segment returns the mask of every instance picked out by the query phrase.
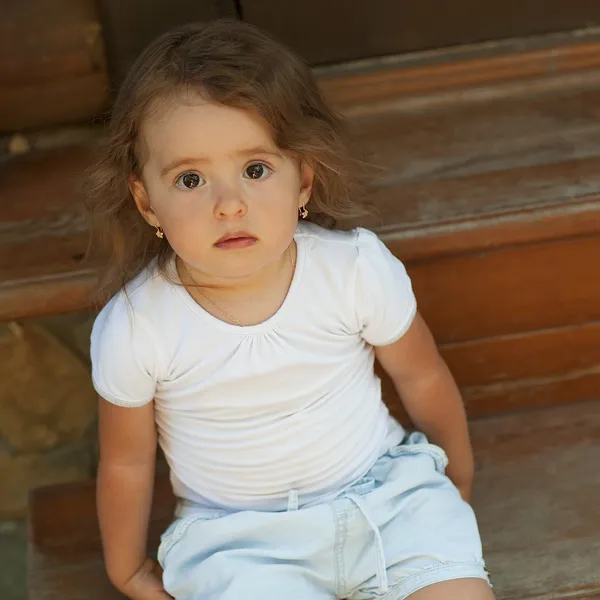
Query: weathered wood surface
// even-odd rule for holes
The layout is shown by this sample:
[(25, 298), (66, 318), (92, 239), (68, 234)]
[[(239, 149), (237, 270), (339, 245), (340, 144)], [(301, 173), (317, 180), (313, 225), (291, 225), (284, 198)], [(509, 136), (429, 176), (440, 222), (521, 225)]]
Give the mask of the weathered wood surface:
[[(415, 277), (431, 268), (417, 262), (421, 259), (463, 254), (474, 269), (487, 264), (494, 258), (481, 256), (482, 249), (596, 234), (600, 228), (600, 108), (600, 85), (595, 89), (576, 89), (483, 102), (467, 101), (457, 104), (432, 106), (419, 110), (399, 106), (352, 119), (360, 145), (383, 170), (376, 169), (375, 202), (379, 215), (365, 223), (378, 231), (402, 258), (415, 264)], [(51, 153), (33, 153), (0, 163), (0, 232), (0, 256), (7, 257), (0, 266), (0, 320), (72, 310), (82, 300), (81, 289), (93, 286), (94, 275), (83, 273), (79, 257), (86, 249), (79, 183), (90, 160), (90, 149), (77, 147)], [(33, 279), (43, 287), (39, 304), (26, 300), (26, 287)], [(554, 250), (529, 249), (532, 260), (542, 260)], [(590, 240), (570, 246), (572, 254), (580, 249), (591, 252), (594, 242)], [(465, 339), (442, 330), (442, 341)], [(67, 281), (77, 286), (76, 298), (69, 298)], [(52, 295), (52, 284), (63, 286), (61, 296)], [(469, 278), (467, 262), (461, 267)]]
[(497, 39), (528, 36), (555, 31), (566, 31), (600, 24), (600, 6), (593, 0), (529, 0), (525, 3), (515, 0), (504, 0), (499, 3), (487, 3), (485, 12), (479, 0), (459, 0), (449, 3), (444, 0), (422, 0), (417, 3), (405, 3), (394, 0), (357, 0), (350, 5), (339, 0), (306, 0), (301, 3), (284, 3), (276, 12), (270, 0), (239, 0), (244, 19), (266, 29), (301, 52), (308, 60), (318, 63), (329, 63), (431, 48), (437, 48)]
[(108, 78), (101, 30), (95, 0), (3, 0), (0, 24), (0, 131), (14, 131), (19, 129), (86, 121), (99, 115), (108, 105)]
[[(595, 401), (474, 421), (470, 426), (478, 465), (474, 499), (488, 563), (498, 600), (600, 599), (600, 503), (600, 470), (594, 467), (600, 462), (600, 402)], [(34, 491), (31, 497), (30, 528), (30, 600), (50, 600), (66, 598), (73, 600), (111, 600), (120, 596), (111, 591), (103, 572), (94, 504), (94, 484), (68, 485)], [(166, 477), (158, 479), (150, 546), (155, 549), (161, 531), (168, 523), (172, 505)]]
[[(473, 79), (480, 83), (486, 59), (490, 61), (491, 86), (479, 88), (482, 96), (440, 101), (433, 91), (428, 96), (416, 90), (420, 103), (405, 100), (415, 90), (405, 89), (391, 76), (388, 95), (398, 94), (397, 102), (380, 104), (382, 89), (350, 119), (362, 148), (383, 169), (374, 169), (376, 184), (373, 197), (379, 214), (364, 223), (376, 229), (394, 253), (406, 262), (422, 310), (459, 382), (471, 415), (486, 415), (515, 406), (537, 406), (594, 397), (598, 384), (600, 362), (593, 350), (598, 338), (593, 324), (600, 321), (600, 282), (594, 257), (600, 255), (600, 70), (598, 66), (599, 47), (586, 38), (582, 43), (497, 56), (481, 48), (479, 58), (453, 60), (457, 51), (450, 51), (445, 63), (422, 59), (413, 65), (424, 81), (429, 68), (444, 81), (444, 72), (457, 90)], [(35, 152), (0, 163), (0, 321), (91, 308), (97, 263), (83, 259), (87, 245), (87, 227), (82, 209), (81, 183), (91, 155), (91, 145), (45, 152)], [(501, 77), (520, 76), (537, 68), (536, 80), (574, 73), (591, 75), (584, 85), (525, 89), (517, 97), (496, 95), (483, 102), (486, 90), (499, 88)], [(353, 88), (348, 88), (349, 106), (355, 101)], [(336, 97), (343, 108), (343, 87)], [(524, 66), (519, 72), (518, 55), (522, 55)], [(368, 89), (368, 78), (360, 85)]]
[[(600, 393), (600, 320), (582, 325), (577, 325), (441, 345), (440, 350), (459, 384), (469, 415), (473, 417), (478, 417), (527, 408), (540, 407), (597, 398)], [(382, 372), (383, 390), (387, 403), (394, 407), (399, 407), (400, 403), (391, 381)]]
[(457, 342), (486, 337), (499, 336), (568, 325), (583, 324), (600, 318), (600, 281), (597, 262), (592, 258), (600, 255), (600, 234), (545, 243), (502, 248), (487, 252), (449, 257), (407, 264), (421, 309), (440, 343)]
[(172, 27), (194, 22), (213, 20), (222, 17), (233, 18), (237, 16), (236, 4), (235, 0), (153, 0), (151, 6), (144, 0), (99, 0), (105, 42), (109, 59), (111, 76), (115, 89), (119, 86), (135, 59), (152, 40)]
[(568, 89), (577, 81), (584, 86), (593, 85), (600, 60), (598, 50), (599, 30), (590, 30), (576, 33), (558, 34), (526, 39), (507, 39), (481, 45), (438, 48), (428, 51), (319, 67), (315, 69), (324, 93), (329, 100), (351, 115), (373, 112), (373, 105), (407, 104), (406, 100), (416, 98), (420, 106), (460, 99), (466, 93), (485, 99), (523, 92), (525, 86), (531, 90)]
[(488, 563), (499, 600), (600, 597), (600, 502), (600, 471), (594, 467), (600, 459), (600, 405), (597, 401), (488, 419), (473, 423), (473, 440), (477, 455), (478, 471), (474, 502), (478, 515)]
[(66, 149), (28, 154), (0, 163), (0, 205), (2, 209), (0, 219), (0, 320), (61, 312), (73, 312), (91, 306), (92, 300), (90, 292), (97, 278), (95, 268), (83, 260), (88, 244), (88, 230), (81, 193), (85, 170), (91, 162), (91, 150), (86, 146)]
[(578, 325), (541, 330), (530, 333), (524, 333), (446, 344), (441, 347), (445, 359), (457, 380), (463, 386), (480, 386), (527, 378), (548, 379), (570, 372), (585, 372), (597, 368), (600, 361), (600, 320)]

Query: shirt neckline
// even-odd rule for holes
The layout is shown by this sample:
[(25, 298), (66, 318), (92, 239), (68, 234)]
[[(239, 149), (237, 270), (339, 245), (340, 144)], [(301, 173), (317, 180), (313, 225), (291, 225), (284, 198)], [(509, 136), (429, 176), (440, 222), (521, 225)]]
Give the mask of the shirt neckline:
[(286, 296), (278, 310), (270, 317), (264, 321), (254, 325), (240, 326), (226, 322), (212, 315), (197, 303), (182, 284), (176, 268), (175, 254), (169, 264), (169, 274), (175, 282), (174, 286), (176, 292), (187, 307), (193, 314), (209, 325), (222, 331), (236, 335), (254, 335), (272, 329), (275, 325), (290, 308), (298, 289), (304, 268), (306, 252), (305, 239), (299, 226), (296, 231), (294, 237), (296, 244), (296, 261), (294, 273)]

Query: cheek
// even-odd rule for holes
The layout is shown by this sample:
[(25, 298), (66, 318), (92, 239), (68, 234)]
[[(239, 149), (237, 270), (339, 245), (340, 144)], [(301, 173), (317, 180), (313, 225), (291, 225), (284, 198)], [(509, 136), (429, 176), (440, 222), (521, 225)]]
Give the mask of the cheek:
[(210, 239), (209, 231), (212, 220), (206, 205), (190, 194), (183, 198), (177, 193), (163, 198), (153, 207), (172, 247), (178, 254), (185, 253), (187, 248), (198, 246), (198, 241), (204, 238)]
[(207, 208), (207, 204), (205, 200), (198, 191), (184, 192), (168, 187), (157, 187), (150, 196), (153, 207), (158, 217), (168, 225), (169, 222), (180, 224), (185, 223), (198, 217), (195, 215), (205, 215)]
[(194, 265), (205, 262), (208, 258), (212, 249), (211, 245), (215, 238), (215, 233), (204, 227), (202, 220), (189, 220), (181, 221), (174, 220), (169, 223), (169, 227), (164, 229), (166, 235), (169, 243), (174, 252), (183, 259), (186, 263)]
[(294, 214), (298, 207), (299, 197), (299, 188), (294, 177), (289, 173), (287, 177), (273, 178), (265, 181), (262, 186), (258, 186), (254, 193), (255, 199), (261, 205), (267, 207), (271, 211), (275, 211), (279, 215), (287, 213)]

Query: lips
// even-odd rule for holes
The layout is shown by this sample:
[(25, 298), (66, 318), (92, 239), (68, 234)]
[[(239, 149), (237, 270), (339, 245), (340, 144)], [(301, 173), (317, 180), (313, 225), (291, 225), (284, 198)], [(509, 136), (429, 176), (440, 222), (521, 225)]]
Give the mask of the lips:
[(253, 245), (258, 239), (248, 233), (243, 231), (229, 233), (223, 236), (214, 244), (217, 248), (226, 249), (246, 248)]

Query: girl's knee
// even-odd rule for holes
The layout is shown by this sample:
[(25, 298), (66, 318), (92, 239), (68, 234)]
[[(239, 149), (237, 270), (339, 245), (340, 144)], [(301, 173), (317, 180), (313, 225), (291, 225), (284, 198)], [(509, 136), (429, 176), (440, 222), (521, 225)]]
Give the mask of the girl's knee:
[(495, 600), (495, 597), (489, 584), (484, 579), (468, 578), (463, 578), (434, 584), (420, 590), (409, 596), (408, 600), (448, 600), (456, 598), (463, 600)]

